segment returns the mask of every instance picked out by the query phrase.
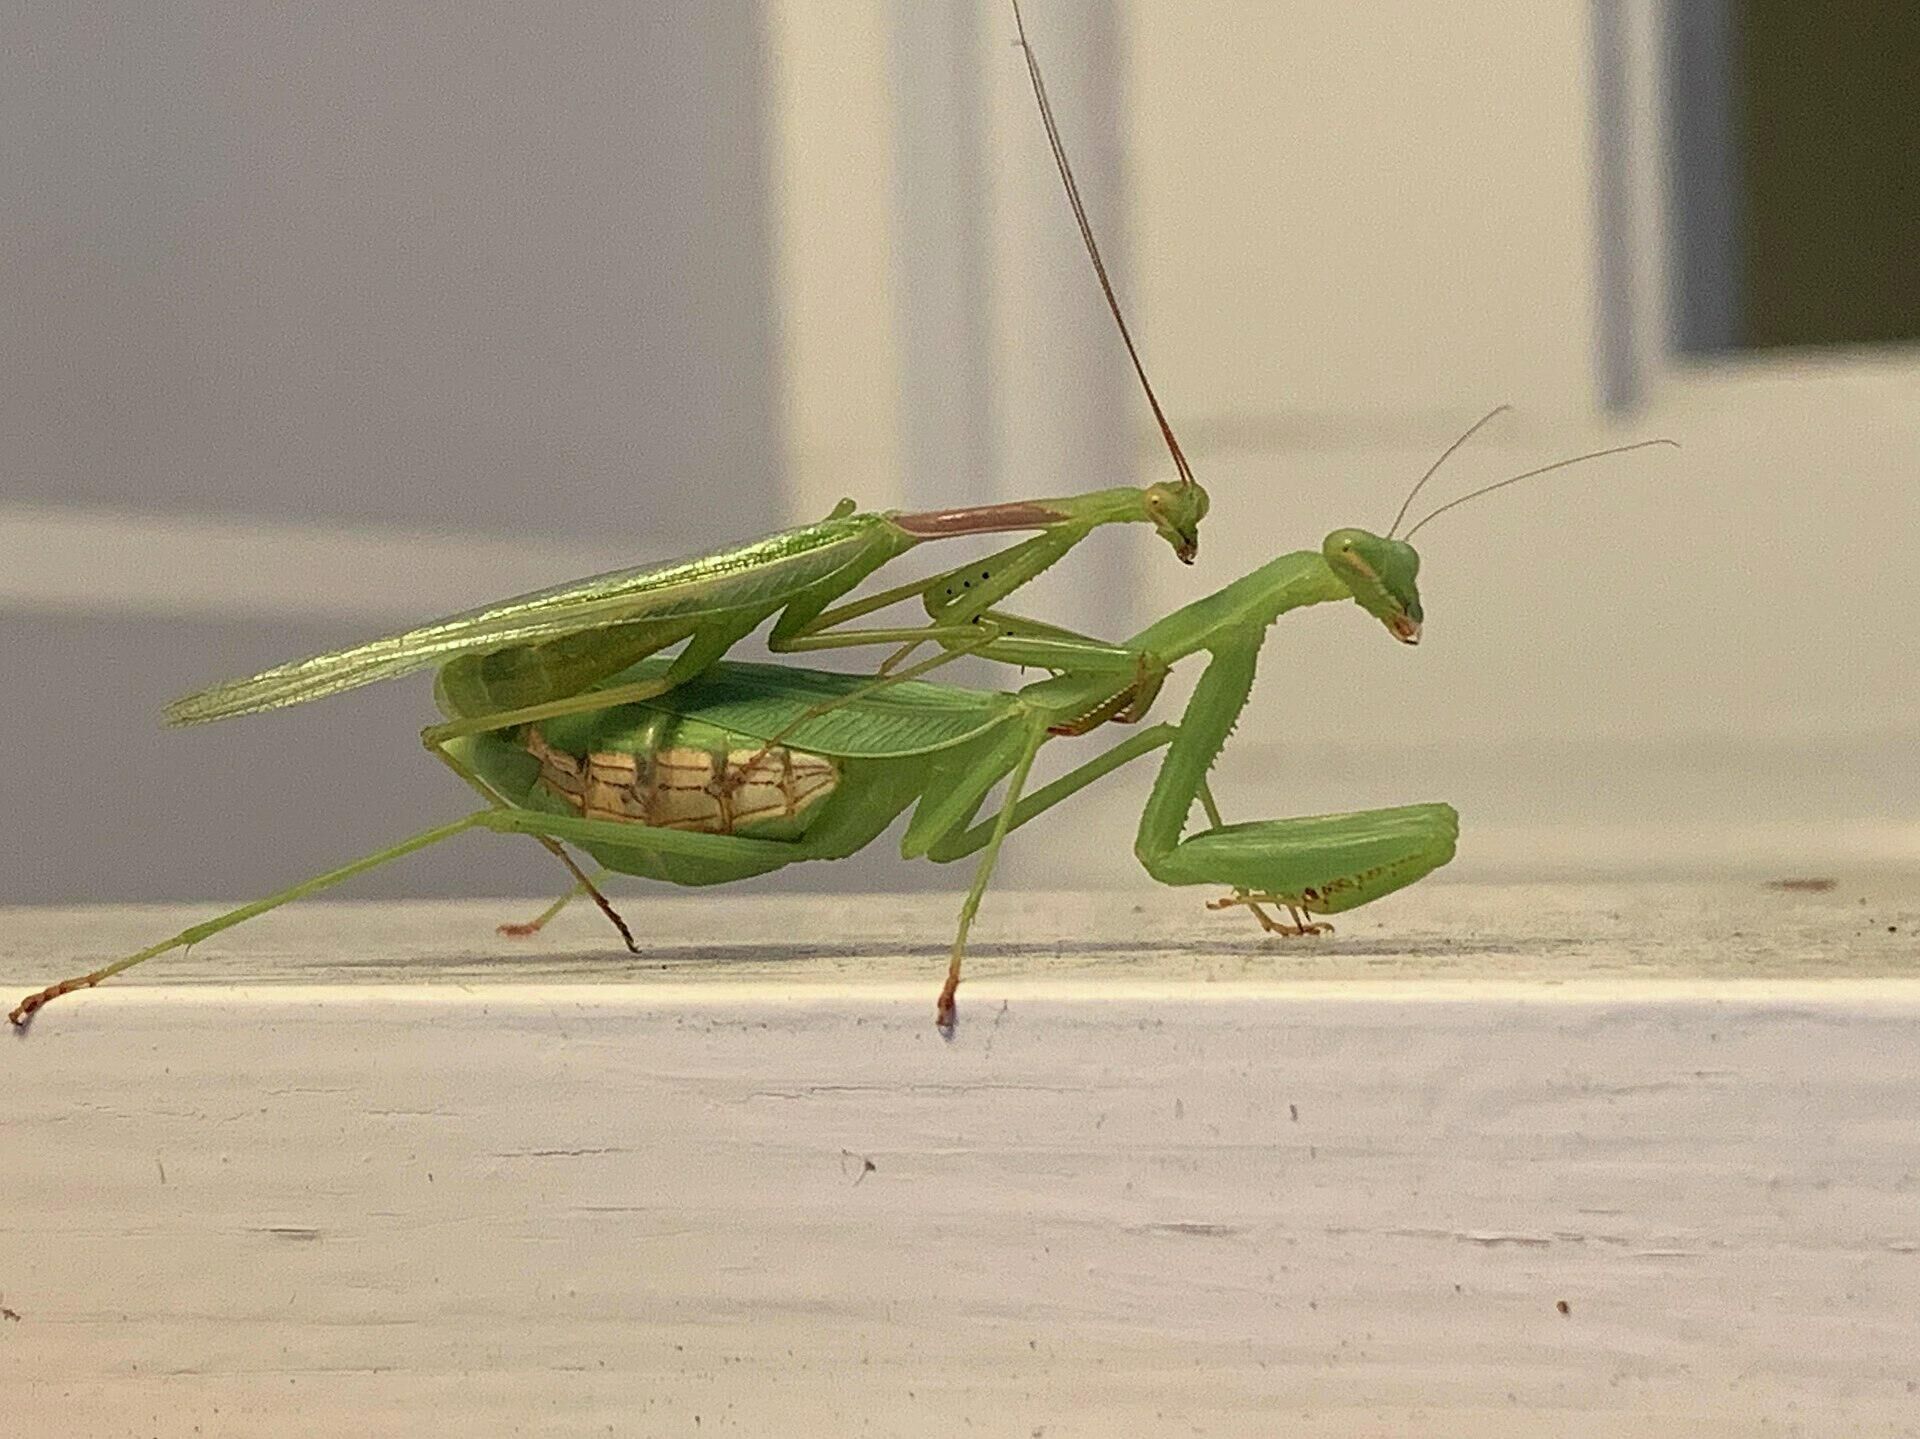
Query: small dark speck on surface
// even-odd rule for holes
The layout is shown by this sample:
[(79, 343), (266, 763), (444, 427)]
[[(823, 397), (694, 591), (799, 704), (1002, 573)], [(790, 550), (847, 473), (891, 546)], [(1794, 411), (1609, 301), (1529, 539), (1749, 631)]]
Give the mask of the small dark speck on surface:
[(1299, 1119), (1299, 1111), (1296, 1103), (1289, 1103), (1289, 1110), (1290, 1120), (1297, 1123)]
[(15, 1323), (21, 1322), (23, 1316), (17, 1311), (7, 1306), (0, 1306), (0, 1319)]
[(1557, 1301), (1555, 1306), (1556, 1310), (1560, 1315), (1565, 1316), (1570, 1315), (1570, 1306), (1567, 1300), (1562, 1299)]
[(1766, 881), (1765, 888), (1790, 892), (1822, 893), (1830, 891), (1836, 887), (1838, 880), (1828, 877), (1789, 877)]

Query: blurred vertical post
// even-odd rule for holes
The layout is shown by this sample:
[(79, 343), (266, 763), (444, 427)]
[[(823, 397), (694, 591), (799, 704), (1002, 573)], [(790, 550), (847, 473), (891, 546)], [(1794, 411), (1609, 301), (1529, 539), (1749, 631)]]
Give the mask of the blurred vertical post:
[[(846, 493), (864, 507), (945, 507), (1135, 483), (1142, 409), (1057, 176), (1029, 88), (1008, 0), (767, 0), (769, 58), (789, 500), (795, 518), (809, 518)], [(1116, 6), (1073, 0), (1028, 0), (1027, 23), (1106, 259), (1125, 295), (1123, 39)], [(1120, 634), (1137, 619), (1131, 600), (1139, 533), (1101, 534), (1022, 602), (1059, 623)]]
[[(1074, 492), (1137, 482), (1144, 409), (1053, 164), (1005, 0), (988, 0), (982, 54), (991, 117), (988, 168), (993, 177), (993, 320), (997, 488), (1002, 496)], [(1124, 6), (1089, 0), (1025, 0), (1023, 12), (1069, 157), (1117, 292), (1137, 333), (1141, 318), (1128, 286)], [(1060, 624), (1110, 635), (1125, 634), (1140, 616), (1134, 600), (1141, 533), (1132, 528), (1096, 534), (1068, 561), (1021, 598), (1024, 607)]]
[(907, 506), (928, 509), (987, 503), (992, 500), (993, 385), (991, 348), (990, 201), (984, 159), (986, 108), (981, 78), (981, 0), (893, 0), (890, 53), (895, 103), (895, 255), (899, 373), (901, 490)]
[(1633, 412), (1642, 401), (1642, 382), (1635, 340), (1635, 288), (1632, 211), (1634, 192), (1629, 131), (1628, 37), (1621, 0), (1592, 0), (1592, 64), (1594, 147), (1596, 366), (1599, 405), (1606, 414), (1618, 415)]
[(901, 504), (898, 370), (894, 318), (894, 114), (890, 68), (893, 0), (765, 0), (765, 82), (769, 88), (770, 157), (784, 462), (783, 486), (790, 520), (815, 519), (845, 495), (867, 509)]

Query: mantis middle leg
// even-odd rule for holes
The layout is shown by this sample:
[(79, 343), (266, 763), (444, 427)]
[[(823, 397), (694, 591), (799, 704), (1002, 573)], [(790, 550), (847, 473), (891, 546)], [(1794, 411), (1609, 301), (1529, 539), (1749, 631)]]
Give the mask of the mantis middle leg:
[[(904, 858), (923, 854), (941, 863), (984, 850), (960, 914), (945, 983), (937, 1003), (936, 1024), (951, 1038), (956, 1012), (955, 998), (964, 960), (966, 941), (1007, 834), (1113, 770), (1170, 741), (1175, 727), (1164, 725), (1140, 733), (1024, 798), (1022, 792), (1037, 751), (1052, 735), (1043, 716), (1035, 716), (985, 749), (960, 773), (946, 777), (926, 795), (915, 812), (902, 846)], [(977, 824), (970, 824), (986, 796), (1004, 775), (1008, 785), (998, 812)]]

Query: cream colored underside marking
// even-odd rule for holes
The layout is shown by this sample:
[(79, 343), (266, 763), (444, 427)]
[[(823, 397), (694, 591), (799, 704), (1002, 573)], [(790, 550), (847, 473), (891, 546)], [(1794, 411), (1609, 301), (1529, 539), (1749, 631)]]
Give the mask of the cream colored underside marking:
[(668, 748), (643, 756), (622, 752), (591, 752), (583, 758), (550, 747), (537, 727), (527, 730), (524, 747), (541, 762), (538, 783), (585, 818), (726, 835), (750, 823), (796, 816), (834, 790), (839, 776), (830, 759), (781, 747), (731, 750), (716, 774), (715, 754), (692, 748)]

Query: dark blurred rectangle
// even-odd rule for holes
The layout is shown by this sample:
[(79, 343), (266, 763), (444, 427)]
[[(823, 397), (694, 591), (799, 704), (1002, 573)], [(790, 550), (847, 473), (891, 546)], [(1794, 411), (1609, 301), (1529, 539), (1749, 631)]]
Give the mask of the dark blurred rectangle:
[(1668, 49), (1674, 227), (1673, 310), (1678, 347), (1688, 352), (1903, 343), (1920, 336), (1920, 7), (1850, 0), (1812, 7), (1793, 0), (1688, 0), (1669, 9)]

